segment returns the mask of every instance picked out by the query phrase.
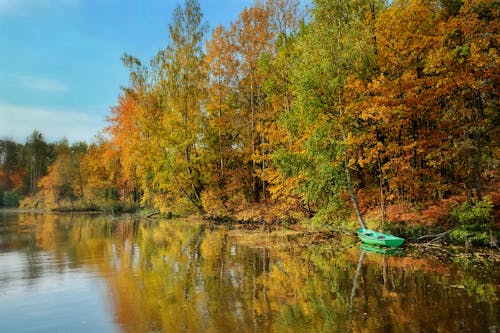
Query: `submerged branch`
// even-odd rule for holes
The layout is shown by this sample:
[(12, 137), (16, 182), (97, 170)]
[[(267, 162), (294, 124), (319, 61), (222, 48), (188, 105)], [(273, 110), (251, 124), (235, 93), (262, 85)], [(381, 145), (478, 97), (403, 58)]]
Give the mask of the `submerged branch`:
[(457, 229), (457, 227), (456, 227), (447, 231), (436, 234), (425, 235), (417, 238), (417, 241), (420, 241), (424, 239), (431, 238), (433, 238), (427, 243), (432, 243), (438, 240), (443, 238)]
[(160, 214), (160, 211), (157, 211), (153, 212), (145, 216), (146, 218), (150, 218), (152, 217)]

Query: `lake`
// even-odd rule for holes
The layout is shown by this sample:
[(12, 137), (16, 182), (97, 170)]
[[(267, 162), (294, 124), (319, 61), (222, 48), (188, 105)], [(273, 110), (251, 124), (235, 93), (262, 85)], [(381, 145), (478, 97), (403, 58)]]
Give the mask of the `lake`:
[(12, 333), (23, 332), (330, 332), (500, 332), (499, 303), (500, 277), (498, 264), (476, 256), (465, 260), (458, 256), (442, 256), (443, 251), (429, 254), (409, 249), (395, 255), (386, 255), (362, 250), (354, 237), (330, 239), (284, 230), (280, 231), (248, 230), (242, 227), (206, 226), (194, 220), (171, 220), (159, 221), (141, 220), (130, 216), (31, 214), (19, 214), (14, 211), (0, 211), (0, 331)]

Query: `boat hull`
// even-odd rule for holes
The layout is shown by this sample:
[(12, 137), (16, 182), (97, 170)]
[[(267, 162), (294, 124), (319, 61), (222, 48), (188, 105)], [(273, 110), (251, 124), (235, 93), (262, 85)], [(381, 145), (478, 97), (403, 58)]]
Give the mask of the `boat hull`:
[(399, 248), (389, 247), (383, 247), (362, 243), (360, 247), (361, 250), (368, 252), (376, 253), (386, 255), (398, 255), (403, 254), (403, 250)]
[(396, 248), (402, 245), (405, 239), (388, 234), (382, 233), (369, 229), (361, 228), (357, 230), (358, 236), (363, 243), (372, 245), (381, 246), (391, 247)]

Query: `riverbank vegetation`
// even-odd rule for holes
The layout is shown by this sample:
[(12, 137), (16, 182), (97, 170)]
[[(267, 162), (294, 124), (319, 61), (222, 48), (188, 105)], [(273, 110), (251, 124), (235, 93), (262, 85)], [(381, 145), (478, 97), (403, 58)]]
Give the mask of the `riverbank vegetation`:
[[(474, 240), (483, 244), (498, 234), (500, 197), (499, 162), (499, 23), (500, 6), (497, 0), (397, 0), (389, 3), (377, 0), (314, 0), (308, 9), (299, 0), (265, 0), (245, 9), (229, 26), (217, 26), (209, 33), (197, 0), (187, 0), (175, 12), (169, 26), (167, 44), (148, 64), (126, 53), (122, 59), (131, 77), (110, 113), (109, 126), (91, 145), (56, 144), (46, 157), (21, 148), (24, 164), (10, 167), (9, 139), (2, 141), (2, 187), (5, 193), (31, 194), (22, 205), (54, 208), (119, 210), (142, 207), (173, 215), (200, 214), (211, 217), (279, 223), (301, 221), (323, 226), (353, 220), (421, 236), (431, 231), (440, 232), (457, 228), (451, 235), (461, 241), (469, 232), (484, 235)], [(30, 147), (36, 131), (24, 147)]]

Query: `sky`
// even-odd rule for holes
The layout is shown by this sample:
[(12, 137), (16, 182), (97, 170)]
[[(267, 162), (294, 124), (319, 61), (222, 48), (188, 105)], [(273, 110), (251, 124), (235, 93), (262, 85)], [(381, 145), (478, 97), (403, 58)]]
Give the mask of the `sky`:
[[(21, 143), (35, 130), (39, 130), (50, 143), (66, 138), (71, 142), (82, 141), (91, 142), (97, 133), (107, 126), (106, 119), (120, 92), (120, 86), (128, 85), (128, 73), (119, 59), (125, 52), (137, 57), (144, 63), (148, 63), (158, 50), (165, 47), (168, 41), (168, 25), (172, 21), (173, 9), (184, 0), (0, 0), (0, 139), (9, 138)], [(227, 25), (235, 20), (243, 9), (253, 4), (254, 0), (198, 0), (211, 30), (220, 24)]]

